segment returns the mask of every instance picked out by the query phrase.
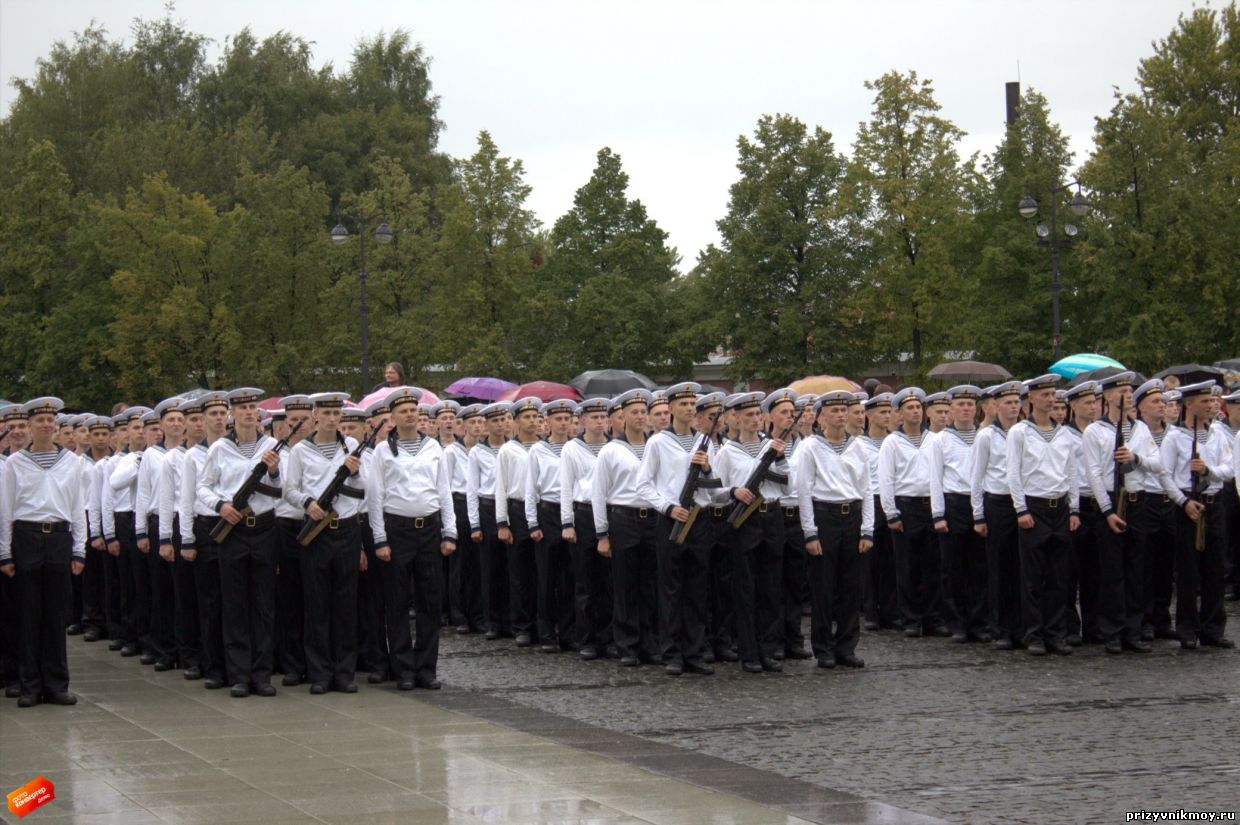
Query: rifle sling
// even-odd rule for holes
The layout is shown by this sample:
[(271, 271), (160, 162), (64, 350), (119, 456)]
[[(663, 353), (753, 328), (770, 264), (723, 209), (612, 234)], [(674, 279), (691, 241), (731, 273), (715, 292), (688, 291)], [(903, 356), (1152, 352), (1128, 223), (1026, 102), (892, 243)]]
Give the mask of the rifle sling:
[(350, 498), (359, 499), (359, 500), (364, 498), (364, 492), (351, 487), (342, 485), (338, 491), (339, 494)]
[(272, 486), (259, 482), (255, 488), (256, 492), (262, 493), (270, 497), (279, 498), (282, 494), (281, 488)]

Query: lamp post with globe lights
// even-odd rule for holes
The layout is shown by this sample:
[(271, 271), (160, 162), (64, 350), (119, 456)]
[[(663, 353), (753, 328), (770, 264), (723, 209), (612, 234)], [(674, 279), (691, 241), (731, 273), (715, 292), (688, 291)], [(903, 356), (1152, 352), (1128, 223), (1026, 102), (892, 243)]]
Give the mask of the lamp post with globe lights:
[[(359, 286), (361, 369), (361, 394), (357, 397), (362, 398), (370, 391), (369, 374), (368, 309), (367, 286), (367, 272), (365, 260), (366, 223), (377, 216), (360, 209), (354, 213), (342, 213), (338, 222), (330, 232), (330, 238), (336, 245), (343, 245), (348, 239), (350, 234), (343, 221), (347, 219), (357, 226), (359, 247)], [(383, 218), (379, 215), (380, 221), (374, 232), (374, 239), (383, 245), (392, 242), (394, 233)]]
[[(1060, 337), (1060, 281), (1059, 258), (1060, 249), (1070, 246), (1078, 231), (1077, 226), (1070, 222), (1064, 224), (1062, 238), (1058, 231), (1058, 203), (1060, 194), (1075, 186), (1077, 191), (1068, 202), (1067, 207), (1075, 216), (1083, 217), (1090, 211), (1091, 205), (1081, 192), (1081, 182), (1075, 179), (1066, 183), (1038, 187), (1038, 191), (1047, 195), (1049, 203), (1049, 225), (1043, 221), (1036, 224), (1037, 243), (1050, 249), (1052, 268), (1053, 357), (1057, 361), (1061, 356)], [(1017, 208), (1020, 215), (1028, 220), (1039, 213), (1039, 202), (1027, 192), (1019, 202)]]

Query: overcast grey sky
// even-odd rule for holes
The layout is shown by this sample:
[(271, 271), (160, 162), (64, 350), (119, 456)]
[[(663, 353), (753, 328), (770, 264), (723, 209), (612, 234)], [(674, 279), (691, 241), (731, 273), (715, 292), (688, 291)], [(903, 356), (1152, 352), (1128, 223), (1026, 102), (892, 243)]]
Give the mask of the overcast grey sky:
[[(283, 28), (312, 42), (316, 61), (344, 69), (359, 37), (407, 28), (430, 55), (433, 90), (441, 97), (442, 149), (455, 157), (472, 153), (478, 131), (489, 130), (503, 153), (524, 160), (531, 207), (547, 226), (571, 206), (574, 191), (588, 179), (598, 148), (609, 146), (621, 155), (631, 179), (630, 191), (669, 234), (688, 270), (701, 249), (718, 238), (714, 222), (726, 211), (728, 188), (735, 178), (735, 141), (765, 113), (786, 112), (833, 133), (837, 147), (846, 151), (873, 101), (862, 83), (892, 69), (913, 70), (933, 80), (943, 113), (968, 133), (960, 153), (991, 152), (1004, 130), (1004, 82), (1018, 79), (1044, 92), (1080, 163), (1089, 153), (1095, 117), (1111, 109), (1114, 88), (1133, 90), (1137, 64), (1194, 4), (1180, 0), (932, 0), (709, 2), (627, 0), (623, 2), (481, 0), (474, 2), (179, 0), (174, 13), (190, 28), (215, 40), (208, 59), (214, 62), (226, 38), (248, 25), (260, 39)], [(161, 18), (164, 0), (0, 0), (0, 111), (7, 112), (14, 95), (8, 79), (32, 76), (49, 46), (96, 21), (116, 37), (127, 37), (133, 17)]]

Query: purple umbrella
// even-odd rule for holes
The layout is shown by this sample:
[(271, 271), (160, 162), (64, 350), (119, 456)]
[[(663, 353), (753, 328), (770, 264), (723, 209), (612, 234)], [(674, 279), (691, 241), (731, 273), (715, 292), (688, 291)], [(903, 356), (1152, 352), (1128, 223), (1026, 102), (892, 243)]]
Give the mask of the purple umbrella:
[(492, 377), (464, 377), (444, 388), (444, 393), (467, 397), (493, 401), (497, 399), (507, 391), (515, 388), (517, 384)]

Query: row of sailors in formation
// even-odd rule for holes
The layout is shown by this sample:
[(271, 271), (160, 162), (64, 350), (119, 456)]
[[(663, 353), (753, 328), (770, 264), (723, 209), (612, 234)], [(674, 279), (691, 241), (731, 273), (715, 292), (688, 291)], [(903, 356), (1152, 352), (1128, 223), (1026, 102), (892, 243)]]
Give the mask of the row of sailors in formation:
[[(114, 417), (57, 415), (64, 405), (52, 397), (0, 409), (8, 442), (0, 485), (0, 573), (4, 678), (21, 705), (71, 701), (63, 635), (40, 631), (64, 623), (164, 671), (175, 666), (237, 696), (274, 694), (271, 672), (284, 672), (284, 684), (353, 692), (359, 653), (372, 682), (435, 688), (439, 623), (446, 616), (460, 631), (515, 636), (517, 644), (618, 658), (623, 666), (659, 661), (668, 673), (711, 673), (714, 660), (739, 661), (746, 672), (779, 671), (781, 658), (815, 658), (822, 668), (865, 665), (856, 653), (861, 613), (866, 627), (993, 642), (998, 648), (1067, 654), (1083, 637), (1113, 652), (1147, 650), (1154, 634), (1170, 636), (1170, 581), (1176, 581), (1176, 637), (1183, 647), (1228, 646), (1222, 601), (1227, 512), (1235, 513), (1237, 397), (1208, 382), (1166, 391), (1157, 379), (1134, 389), (1131, 372), (1057, 391), (1057, 376), (925, 395), (920, 389), (798, 397), (793, 390), (703, 395), (693, 382), (583, 401), (421, 405), (418, 390), (404, 387), (366, 411), (348, 408), (346, 393), (286, 396), (263, 434), (254, 387), (126, 409)], [(266, 470), (243, 511), (233, 499), (258, 461)], [(702, 471), (691, 501), (680, 500), (691, 463)], [(800, 610), (811, 605), (810, 652), (804, 649)], [(307, 519), (327, 526), (308, 542), (297, 541)], [(1167, 402), (1174, 391), (1182, 424), (1167, 426)], [(221, 518), (235, 526), (219, 544), (209, 536)], [(724, 413), (727, 438), (705, 437)], [(735, 529), (728, 517), (750, 505), (752, 513)], [(330, 503), (321, 497), (338, 475), (340, 494)], [(766, 451), (775, 458), (763, 478), (754, 478)], [(411, 601), (416, 609), (416, 640), (407, 623)], [(85, 570), (86, 582), (70, 591), (67, 581)], [(358, 575), (371, 567), (359, 600)]]

